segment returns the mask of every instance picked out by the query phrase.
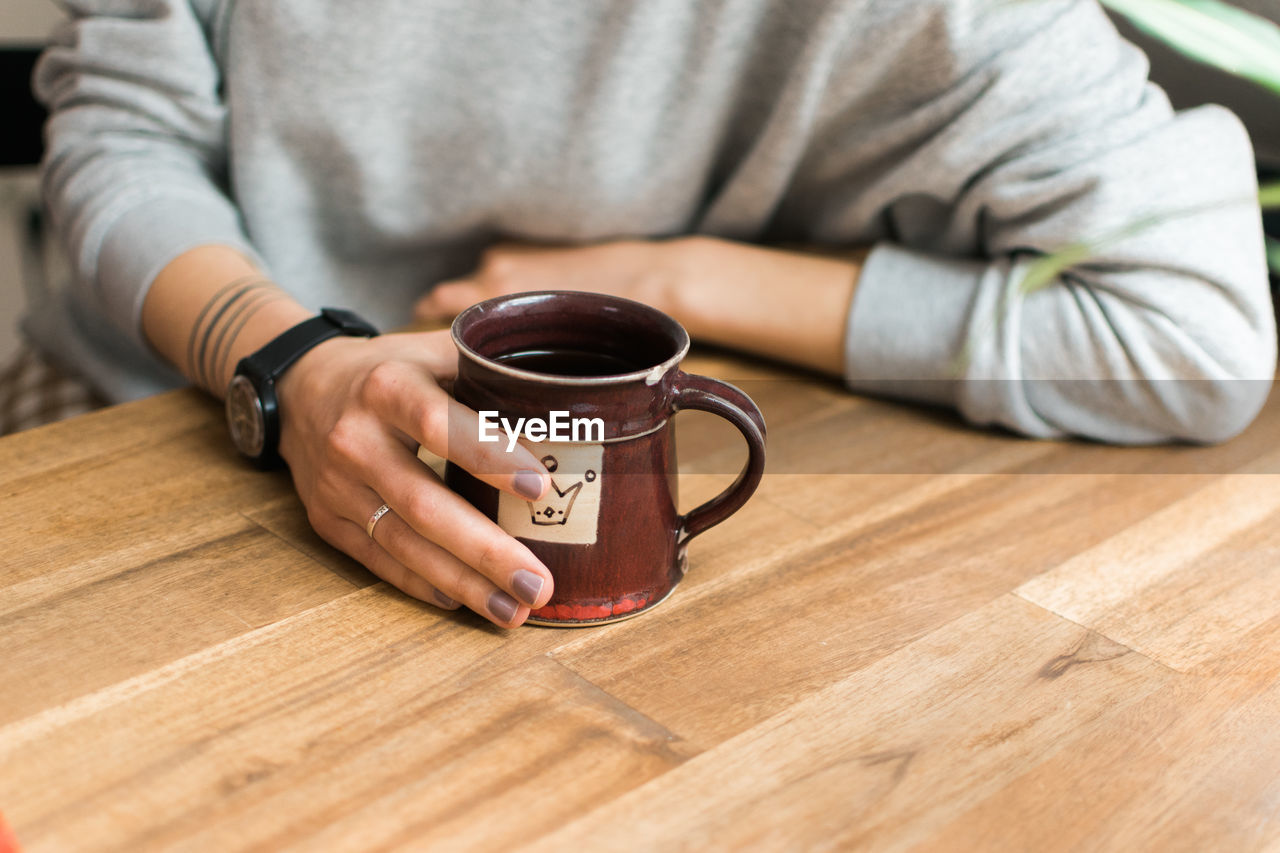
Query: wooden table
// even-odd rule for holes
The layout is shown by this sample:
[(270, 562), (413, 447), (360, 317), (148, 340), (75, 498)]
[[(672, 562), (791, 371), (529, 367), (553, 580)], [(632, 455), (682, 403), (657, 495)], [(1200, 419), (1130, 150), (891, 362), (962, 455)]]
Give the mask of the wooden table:
[[(1259, 849), (1280, 841), (1280, 394), (1246, 435), (1222, 447), (1129, 449), (1024, 440), (968, 428), (949, 415), (855, 397), (827, 384), (705, 354), (688, 367), (744, 381), (770, 421), (771, 472), (747, 509), (693, 544), (690, 573), (671, 600), (643, 617), (603, 628), (498, 630), (469, 613), (443, 613), (402, 596), (317, 540), (284, 476), (255, 474), (232, 455), (216, 405), (181, 391), (0, 440), (0, 806), (27, 851), (94, 849), (311, 850), (741, 848)], [(684, 504), (719, 490), (742, 454), (730, 428), (696, 413), (680, 415)]]

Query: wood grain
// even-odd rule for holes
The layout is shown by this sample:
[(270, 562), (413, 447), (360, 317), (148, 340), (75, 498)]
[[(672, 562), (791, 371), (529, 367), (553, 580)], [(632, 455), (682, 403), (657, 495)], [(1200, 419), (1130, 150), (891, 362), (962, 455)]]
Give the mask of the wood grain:
[[(1002, 594), (1170, 502), (1177, 493), (1202, 486), (1203, 478), (1176, 478), (1159, 492), (1137, 477), (1109, 477), (1103, 490), (1087, 478), (1068, 476), (1049, 478), (1008, 475), (968, 478), (917, 503), (910, 493), (900, 506), (851, 513), (842, 525), (780, 537), (780, 525), (735, 530), (741, 552), (757, 548), (768, 556), (732, 566), (704, 565), (693, 546), (689, 575), (661, 619), (646, 619), (628, 632), (576, 638), (555, 654), (560, 660), (590, 680), (705, 747), (733, 735), (813, 692)], [(785, 538), (791, 546), (784, 554), (768, 543), (771, 538)], [(634, 679), (636, 669), (654, 672), (651, 678)], [(1086, 492), (1092, 503), (1082, 512)]]
[[(259, 475), (232, 454), (216, 404), (181, 391), (0, 440), (0, 805), (27, 853), (70, 850), (771, 849), (1280, 850), (1280, 435), (1280, 394), (1239, 439), (1217, 447), (1112, 448), (1080, 442), (1035, 442), (968, 428), (953, 415), (848, 395), (835, 383), (716, 353), (690, 359), (685, 369), (733, 379), (761, 403), (769, 425), (770, 463), (759, 492), (742, 512), (692, 543), (689, 573), (666, 603), (639, 618), (600, 628), (498, 630), (469, 612), (446, 613), (406, 598), (318, 540), (284, 474)], [(677, 418), (682, 510), (710, 498), (732, 480), (744, 456), (740, 435), (713, 417), (686, 412)]]
[[(1216, 678), (1181, 676), (1121, 710), (1108, 725), (1094, 728), (1065, 750), (1010, 782), (933, 835), (936, 844), (972, 849), (1079, 850), (1107, 838), (1109, 848), (1181, 851), (1266, 849), (1280, 840), (1280, 657), (1259, 651), (1280, 647), (1280, 620), (1274, 620), (1236, 645), (1237, 654), (1217, 661)], [(1057, 812), (1070, 803), (1070, 821)]]
[[(104, 691), (73, 708), (46, 712), (48, 719), (0, 728), (0, 763), (13, 770), (0, 778), (0, 800), (33, 849), (94, 849), (97, 839), (111, 837), (125, 850), (165, 849), (178, 845), (203, 849), (294, 844), (321, 849), (371, 849), (379, 840), (517, 838), (539, 827), (547, 831), (610, 790), (624, 791), (682, 761), (687, 750), (674, 735), (533, 650), (553, 644), (561, 632), (545, 630), (515, 634), (479, 629), (476, 620), (427, 608), (377, 584), (175, 663), (163, 677)], [(504, 825), (489, 821), (488, 799), (500, 792), (512, 819)]]
[[(1275, 534), (1280, 525), (1280, 478), (1249, 473), (1224, 476), (1021, 586), (1017, 594), (1080, 624), (1090, 627), (1184, 672), (1234, 646), (1240, 636), (1280, 615), (1280, 542)], [(1259, 467), (1269, 467), (1280, 453), (1261, 458)]]
[[(907, 846), (1019, 772), (1069, 747), (1069, 740), (1143, 698), (1170, 678), (1165, 669), (1123, 647), (1010, 596), (1003, 596), (818, 692), (538, 842), (532, 849), (747, 849), (875, 849)], [(648, 815), (622, 840), (608, 830), (636, 814)]]
[(128, 455), (139, 452), (147, 452), (157, 444), (182, 434), (207, 428), (218, 419), (217, 405), (194, 391), (186, 390), (102, 409), (68, 420), (5, 437), (0, 443), (0, 466), (12, 495), (16, 492), (18, 484), (29, 477), (46, 474), (67, 468), (83, 468), (94, 465), (105, 456)]
[[(214, 527), (205, 537), (190, 531), (188, 546), (170, 555), (116, 568), (109, 576), (83, 584), (67, 584), (62, 590), (0, 616), (0, 660), (4, 661), (5, 677), (16, 689), (0, 701), (0, 724), (176, 659), (208, 644), (223, 640), (324, 602), (354, 589), (349, 583), (324, 570), (282, 540), (242, 518), (231, 529)], [(50, 648), (58, 648), (57, 661), (49, 660)]]
[(377, 582), (378, 578), (354, 560), (325, 543), (313, 530), (307, 520), (305, 510), (296, 494), (288, 494), (277, 499), (267, 501), (244, 512), (245, 517), (289, 543), (316, 562), (325, 567), (354, 586), (363, 587)]
[[(83, 441), (70, 433), (72, 423), (57, 424), (0, 441), (0, 470), (6, 471), (5, 493), (15, 497), (6, 503), (5, 522), (0, 528), (0, 590), (22, 582), (70, 570), (61, 583), (89, 583), (110, 573), (116, 564), (134, 564), (173, 552), (205, 525), (205, 519), (290, 494), (287, 474), (272, 474), (250, 479), (252, 473), (226, 443), (225, 428), (211, 405), (184, 392), (159, 397), (154, 415), (134, 405), (120, 407), (141, 416), (128, 428), (118, 425), (120, 415), (113, 408), (87, 416), (91, 428)], [(30, 449), (31, 442), (40, 437), (67, 452)], [(170, 417), (176, 402), (184, 400), (188, 404)]]

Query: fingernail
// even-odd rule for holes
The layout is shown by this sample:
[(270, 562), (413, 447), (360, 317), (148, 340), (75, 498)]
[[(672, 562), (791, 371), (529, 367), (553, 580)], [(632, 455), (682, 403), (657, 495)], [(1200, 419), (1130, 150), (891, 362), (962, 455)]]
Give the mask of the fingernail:
[(444, 607), (449, 608), (453, 608), (457, 606), (458, 603), (438, 590), (434, 590), (434, 596), (438, 603)]
[(544, 578), (530, 570), (517, 570), (512, 577), (512, 586), (521, 600), (530, 606), (533, 606), (544, 584)]
[(530, 500), (536, 500), (542, 495), (543, 482), (539, 473), (530, 469), (521, 469), (515, 473), (513, 485), (516, 491)]
[(501, 622), (506, 623), (511, 621), (515, 616), (518, 606), (516, 600), (504, 592), (495, 590), (488, 599), (488, 610)]

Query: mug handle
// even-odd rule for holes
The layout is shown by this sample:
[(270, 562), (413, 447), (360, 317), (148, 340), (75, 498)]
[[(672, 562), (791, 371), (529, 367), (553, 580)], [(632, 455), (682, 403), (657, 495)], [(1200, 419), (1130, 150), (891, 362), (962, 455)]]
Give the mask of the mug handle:
[(766, 434), (764, 418), (756, 404), (739, 389), (727, 383), (704, 376), (681, 372), (677, 374), (674, 384), (673, 412), (688, 409), (706, 411), (724, 418), (734, 425), (746, 440), (749, 454), (747, 462), (735, 481), (717, 496), (680, 517), (680, 530), (676, 546), (681, 553), (692, 538), (725, 520), (743, 506), (755, 491), (764, 472)]

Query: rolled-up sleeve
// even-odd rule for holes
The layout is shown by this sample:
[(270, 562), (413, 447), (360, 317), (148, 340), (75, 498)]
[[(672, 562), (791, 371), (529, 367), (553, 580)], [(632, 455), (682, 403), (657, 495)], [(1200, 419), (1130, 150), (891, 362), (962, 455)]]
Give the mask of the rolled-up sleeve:
[[(954, 86), (939, 98), (964, 107), (939, 109), (936, 127), (894, 168), (901, 174), (940, 176), (935, 194), (905, 196), (888, 206), (886, 216), (902, 224), (900, 235), (871, 251), (847, 319), (846, 378), (854, 389), (953, 406), (974, 423), (1002, 425), (1034, 436), (1082, 435), (1108, 441), (1135, 443), (1175, 439), (1212, 442), (1232, 437), (1250, 423), (1267, 397), (1276, 364), (1276, 334), (1267, 277), (1252, 151), (1247, 134), (1233, 114), (1212, 105), (1175, 115), (1160, 89), (1148, 83), (1145, 56), (1118, 36), (1095, 2), (1005, 4), (1009, 15), (1053, 13), (1034, 27), (1009, 27), (994, 12), (983, 21), (950, 14), (957, 60)], [(1018, 291), (1035, 258), (1080, 241), (1097, 242), (1092, 256), (1026, 297)], [(913, 238), (911, 219), (920, 212), (946, 224)], [(982, 53), (963, 46), (986, 38), (1005, 41)], [(961, 63), (967, 51), (982, 61)]]
[(76, 0), (66, 4), (71, 18), (57, 31), (35, 70), (34, 91), (50, 111), (42, 178), (46, 205), (67, 247), (76, 275), (74, 298), (84, 300), (136, 341), (141, 341), (140, 314), (147, 289), (161, 269), (178, 255), (199, 245), (227, 244), (259, 262), (226, 186), (226, 108), (220, 96), (220, 74), (207, 37), (207, 24), (185, 0)]

